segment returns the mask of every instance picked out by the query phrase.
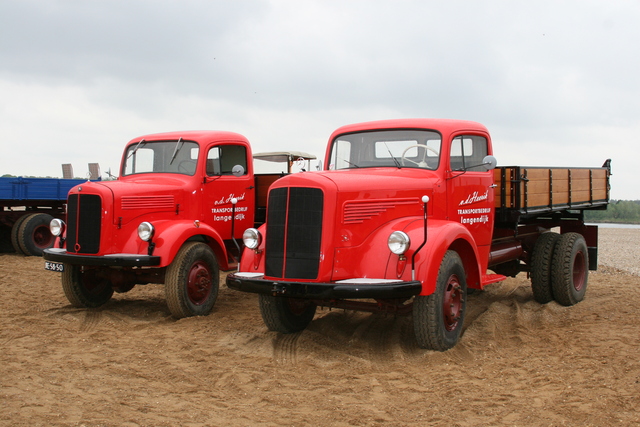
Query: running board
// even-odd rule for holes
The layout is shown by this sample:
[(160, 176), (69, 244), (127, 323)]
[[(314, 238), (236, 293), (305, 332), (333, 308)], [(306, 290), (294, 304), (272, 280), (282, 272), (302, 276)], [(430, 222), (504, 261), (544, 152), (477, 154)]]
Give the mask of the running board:
[(507, 277), (503, 275), (497, 274), (486, 274), (482, 276), (482, 282), (481, 284), (482, 288), (487, 285), (499, 282), (507, 279)]

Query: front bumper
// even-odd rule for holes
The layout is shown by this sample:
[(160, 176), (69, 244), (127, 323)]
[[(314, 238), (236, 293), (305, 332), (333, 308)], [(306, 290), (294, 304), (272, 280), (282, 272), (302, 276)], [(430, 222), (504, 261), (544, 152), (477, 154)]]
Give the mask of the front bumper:
[(97, 256), (70, 254), (65, 249), (57, 248), (44, 249), (43, 258), (48, 261), (75, 265), (92, 266), (123, 267), (156, 266), (160, 265), (161, 259), (159, 256), (152, 256), (136, 254), (111, 254), (103, 256)]
[(240, 291), (277, 296), (313, 299), (396, 299), (409, 298), (419, 294), (422, 289), (421, 281), (397, 281), (381, 279), (354, 279), (328, 283), (295, 282), (264, 279), (263, 274), (238, 272), (229, 274), (225, 280), (228, 287)]

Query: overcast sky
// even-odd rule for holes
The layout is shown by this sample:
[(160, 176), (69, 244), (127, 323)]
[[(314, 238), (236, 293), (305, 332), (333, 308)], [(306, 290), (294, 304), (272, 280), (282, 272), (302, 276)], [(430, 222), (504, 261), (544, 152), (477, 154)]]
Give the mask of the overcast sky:
[(124, 143), (139, 135), (173, 130), (214, 129), (234, 131), (248, 136), (256, 152), (290, 149), (308, 151), (322, 158), (329, 134), (343, 124), (382, 119), (420, 117), (467, 119), (480, 122), (489, 127), (499, 165), (600, 167), (607, 158), (612, 158), (611, 196), (615, 199), (640, 199), (638, 186), (640, 119), (640, 2), (635, 0), (551, 1), (404, 1), (294, 0), (178, 1), (0, 0), (0, 125), (1, 139), (0, 174), (61, 176), (61, 163), (73, 163), (75, 176), (85, 176), (88, 162), (99, 162), (103, 171), (117, 171)]

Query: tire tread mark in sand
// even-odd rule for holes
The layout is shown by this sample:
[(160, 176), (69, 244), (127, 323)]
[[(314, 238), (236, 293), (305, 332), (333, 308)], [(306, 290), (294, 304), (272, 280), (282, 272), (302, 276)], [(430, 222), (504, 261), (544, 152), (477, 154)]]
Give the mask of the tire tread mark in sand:
[(297, 355), (298, 341), (302, 332), (290, 334), (278, 334), (273, 340), (273, 357), (276, 362), (291, 365), (297, 363)]
[(89, 332), (95, 329), (99, 323), (103, 313), (99, 311), (87, 310), (84, 319), (81, 324), (80, 329), (81, 332)]
[(55, 321), (66, 329), (70, 329), (69, 328), (71, 324), (76, 324), (77, 322), (81, 322), (81, 317), (85, 311), (84, 309), (65, 307), (57, 309), (52, 309), (48, 310), (46, 316), (55, 319)]
[(387, 315), (374, 313), (369, 316), (355, 331), (350, 341), (352, 342), (357, 341), (366, 346), (366, 350), (369, 355), (371, 361), (390, 361), (393, 356), (389, 341), (389, 337), (397, 331), (392, 332), (389, 328), (394, 328), (395, 324)]
[(0, 340), (0, 347), (5, 348), (7, 347), (9, 343), (15, 340), (28, 336), (27, 334), (11, 334), (11, 335), (7, 337), (4, 339)]

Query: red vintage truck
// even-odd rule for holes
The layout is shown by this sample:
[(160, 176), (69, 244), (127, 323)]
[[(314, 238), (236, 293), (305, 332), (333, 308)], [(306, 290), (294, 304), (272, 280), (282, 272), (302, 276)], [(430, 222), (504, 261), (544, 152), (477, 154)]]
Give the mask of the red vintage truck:
[(266, 224), (244, 231), (245, 250), (238, 271), (227, 276), (227, 287), (242, 291), (258, 293), (261, 315), (268, 329), (288, 334), (305, 329), (312, 320), (318, 307), (412, 314), (416, 341), (421, 348), (444, 351), (458, 343), (464, 320), (468, 293), (525, 271), (530, 275), (535, 299), (544, 304), (554, 299), (562, 305), (572, 305), (584, 299), (589, 270), (597, 268), (597, 227), (584, 224), (583, 212), (588, 209), (606, 209), (609, 198), (609, 161), (601, 168), (560, 168), (496, 167), (489, 131), (480, 123), (454, 120), (410, 119), (362, 123), (341, 127), (331, 135), (326, 152), (325, 171), (291, 175), (276, 181), (269, 191)]
[[(119, 178), (113, 181), (85, 182), (72, 188), (68, 193), (66, 220), (54, 219), (51, 223), (51, 231), (56, 237), (55, 247), (44, 250), (45, 269), (61, 272), (62, 287), (67, 298), (76, 307), (97, 307), (106, 303), (115, 292), (127, 292), (137, 284), (164, 283), (167, 303), (173, 316), (177, 318), (209, 314), (216, 300), (219, 286), (219, 270), (235, 270), (241, 249), (240, 238), (244, 229), (264, 223), (267, 189), (271, 183), (287, 173), (254, 175), (251, 146), (245, 137), (236, 133), (217, 131), (191, 131), (148, 135), (131, 140), (124, 150)], [(289, 163), (311, 157), (302, 152), (288, 158)]]

